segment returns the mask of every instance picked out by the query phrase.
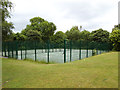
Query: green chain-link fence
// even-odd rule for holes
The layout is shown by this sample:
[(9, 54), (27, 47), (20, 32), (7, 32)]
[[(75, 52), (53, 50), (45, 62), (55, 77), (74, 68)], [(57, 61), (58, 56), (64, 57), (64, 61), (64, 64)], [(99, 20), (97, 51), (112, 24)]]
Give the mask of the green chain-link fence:
[(37, 61), (39, 61), (54, 62), (61, 63), (70, 62), (76, 60), (78, 60), (92, 56), (96, 54), (101, 54), (101, 53), (110, 51), (112, 48), (112, 44), (110, 43), (101, 43), (97, 42), (81, 41), (71, 41), (65, 40), (62, 42), (58, 43), (47, 41), (46, 43), (38, 41), (19, 41), (7, 42), (3, 42), (2, 45), (2, 56), (4, 56), (10, 58), (14, 58), (22, 60), (23, 59), (31, 59)]

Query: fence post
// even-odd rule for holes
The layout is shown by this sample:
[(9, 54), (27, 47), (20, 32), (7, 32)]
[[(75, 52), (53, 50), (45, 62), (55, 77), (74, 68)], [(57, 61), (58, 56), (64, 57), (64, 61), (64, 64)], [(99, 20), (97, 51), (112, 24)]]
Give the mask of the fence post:
[(21, 49), (21, 61), (22, 59), (22, 47)]
[(92, 57), (93, 55), (93, 47), (92, 49)]
[(3, 47), (2, 49), (2, 57), (3, 55)]
[(21, 43), (21, 61), (22, 59), (22, 41)]
[(48, 64), (49, 62), (49, 52), (50, 44), (49, 39), (47, 43), (48, 53)]
[(35, 52), (35, 62), (37, 58), (36, 53), (36, 40), (35, 42), (35, 46), (34, 44)]
[(7, 56), (6, 53), (6, 47), (7, 49), (6, 45), (6, 41), (5, 43), (5, 58)]
[(70, 41), (70, 63), (72, 60), (72, 41)]
[(26, 55), (27, 53), (27, 42), (25, 42), (25, 59), (27, 59)]
[(100, 47), (99, 50), (100, 48), (99, 54), (103, 53), (101, 52), (102, 50), (102, 43), (100, 43)]
[(12, 48), (12, 59), (13, 57), (13, 48), (14, 44), (15, 43), (11, 42)]
[(79, 60), (81, 60), (81, 42), (80, 40), (80, 44), (79, 53)]
[(87, 49), (86, 56), (88, 59), (88, 40), (87, 43)]
[(18, 59), (18, 42), (16, 42), (16, 59)]
[(64, 63), (66, 63), (66, 40), (64, 40)]
[(9, 46), (10, 46), (8, 41), (8, 59), (10, 56), (10, 51), (9, 48), (10, 50)]

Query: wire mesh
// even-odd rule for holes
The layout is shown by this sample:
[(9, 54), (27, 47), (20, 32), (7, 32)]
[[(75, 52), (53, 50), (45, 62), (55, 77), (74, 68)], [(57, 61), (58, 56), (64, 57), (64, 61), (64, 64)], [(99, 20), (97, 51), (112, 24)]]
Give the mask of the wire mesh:
[(85, 41), (73, 41), (65, 40), (59, 43), (57, 43), (50, 41), (45, 42), (37, 41), (19, 41), (3, 42), (2, 45), (2, 55), (6, 57), (20, 59), (20, 60), (27, 59), (31, 59), (37, 61), (53, 62), (62, 63), (78, 60), (92, 56), (98, 54), (112, 50), (112, 44), (110, 43), (105, 43)]

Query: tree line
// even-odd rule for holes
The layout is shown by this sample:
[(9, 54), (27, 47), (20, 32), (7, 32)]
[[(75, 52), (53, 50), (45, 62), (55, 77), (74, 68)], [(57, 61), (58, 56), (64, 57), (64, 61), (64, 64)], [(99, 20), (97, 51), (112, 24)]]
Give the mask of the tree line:
[(30, 24), (25, 27), (27, 28), (23, 29), (20, 33), (14, 33), (12, 30), (14, 27), (13, 23), (6, 20), (8, 18), (10, 18), (10, 13), (9, 9), (11, 10), (13, 6), (12, 2), (4, 0), (2, 0), (1, 4), (0, 4), (2, 8), (0, 8), (0, 9), (2, 12), (2, 41), (13, 41), (18, 40), (18, 41), (35, 40), (45, 42), (48, 40), (49, 40), (56, 43), (61, 43), (66, 39), (74, 41), (81, 41), (79, 40), (86, 41), (94, 41), (103, 43), (108, 42), (109, 44), (109, 42), (113, 43), (114, 49), (115, 50), (120, 50), (120, 25), (115, 25), (110, 34), (107, 30), (104, 30), (101, 28), (97, 30), (90, 32), (87, 30), (82, 30), (81, 32), (82, 26), (73, 26), (69, 31), (68, 29), (65, 33), (61, 31), (57, 31), (56, 33), (56, 26), (53, 22), (49, 22), (46, 20), (40, 17), (35, 17), (30, 19)]

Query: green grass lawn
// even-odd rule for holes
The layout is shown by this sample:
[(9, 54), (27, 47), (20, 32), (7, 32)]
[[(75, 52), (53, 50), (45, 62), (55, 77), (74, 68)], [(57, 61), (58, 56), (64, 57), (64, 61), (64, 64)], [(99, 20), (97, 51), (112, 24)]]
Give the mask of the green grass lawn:
[(17, 60), (11, 59), (7, 59), (3, 58), (2, 61), (3, 73), (2, 71), (3, 79), (3, 86), (1, 87), (6, 88), (118, 88), (118, 52), (109, 52), (111, 53), (106, 53), (88, 58), (81, 60), (75, 61), (70, 63), (60, 64), (43, 64), (27, 61)]

